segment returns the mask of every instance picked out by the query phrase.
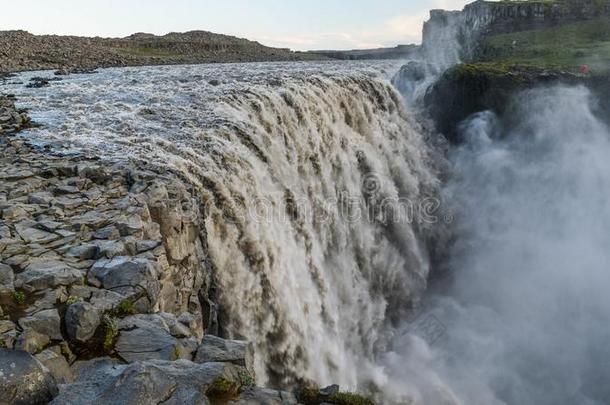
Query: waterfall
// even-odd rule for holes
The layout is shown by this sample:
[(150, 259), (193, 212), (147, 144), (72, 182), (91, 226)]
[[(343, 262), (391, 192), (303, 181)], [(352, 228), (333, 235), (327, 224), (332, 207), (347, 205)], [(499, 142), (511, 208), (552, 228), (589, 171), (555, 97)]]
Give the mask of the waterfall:
[(34, 134), (39, 143), (51, 143), (54, 147), (98, 153), (106, 159), (136, 159), (180, 173), (181, 177), (197, 190), (208, 258), (205, 271), (211, 273), (220, 334), (254, 342), (257, 384), (289, 387), (306, 379), (322, 384), (338, 383), (347, 389), (376, 390), (388, 381), (380, 359), (401, 320), (417, 305), (426, 287), (430, 263), (425, 242), (435, 233), (438, 185), (435, 151), (427, 145), (428, 132), (407, 111), (400, 96), (386, 77), (398, 67), (391, 63), (351, 63), (228, 65), (109, 69), (86, 78), (71, 76), (49, 88), (33, 90), (20, 87), (14, 89), (35, 120), (46, 124)]
[(399, 220), (392, 216), (394, 208), (418, 208), (426, 198), (433, 197), (436, 183), (421, 129), (405, 111), (397, 94), (388, 83), (363, 76), (339, 78), (310, 78), (284, 84), (281, 89), (264, 87), (230, 99), (225, 104), (227, 115), (236, 118), (230, 126), (210, 136), (208, 141), (214, 152), (197, 156), (196, 165), (211, 194), (206, 222), (210, 257), (215, 267), (215, 277), (220, 294), (221, 322), (229, 335), (244, 337), (255, 342), (257, 374), (265, 383), (289, 385), (297, 379), (306, 378), (321, 383), (336, 382), (352, 388), (367, 382), (379, 384), (384, 375), (374, 360), (383, 350), (394, 324), (404, 316), (425, 288), (428, 271), (428, 258), (422, 242), (427, 229), (406, 216)]

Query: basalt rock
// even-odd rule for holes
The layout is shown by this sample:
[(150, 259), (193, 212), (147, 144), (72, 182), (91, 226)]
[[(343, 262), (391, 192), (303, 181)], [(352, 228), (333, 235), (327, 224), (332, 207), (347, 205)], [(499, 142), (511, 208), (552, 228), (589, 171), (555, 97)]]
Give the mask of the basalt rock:
[(57, 383), (49, 371), (35, 358), (26, 352), (0, 348), (0, 403), (7, 404), (21, 405), (32, 404), (46, 404), (58, 393)]
[(241, 375), (246, 371), (227, 363), (214, 363), (198, 364), (185, 360), (171, 361), (151, 360), (127, 365), (115, 365), (108, 361), (95, 363), (88, 369), (81, 371), (76, 381), (72, 384), (61, 386), (61, 393), (50, 403), (54, 405), (67, 404), (89, 404), (112, 403), (117, 405), (158, 403), (171, 404), (208, 404), (211, 398), (225, 398), (238, 397), (243, 385)]

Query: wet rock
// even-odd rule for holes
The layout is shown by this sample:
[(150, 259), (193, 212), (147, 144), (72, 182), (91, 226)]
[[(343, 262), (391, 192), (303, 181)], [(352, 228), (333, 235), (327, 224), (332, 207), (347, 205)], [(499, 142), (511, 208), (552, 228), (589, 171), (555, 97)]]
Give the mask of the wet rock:
[(27, 84), (26, 87), (31, 88), (40, 88), (45, 87), (50, 85), (50, 80), (44, 78), (38, 77), (33, 77), (35, 78), (30, 79), (30, 83)]
[(57, 309), (50, 309), (38, 312), (31, 316), (19, 319), (19, 324), (24, 330), (29, 328), (39, 333), (47, 336), (53, 340), (62, 340), (61, 327), (61, 320)]
[(335, 394), (339, 393), (340, 389), (339, 385), (334, 384), (326, 387), (319, 390), (319, 394), (324, 397), (329, 397)]
[(74, 376), (67, 361), (61, 353), (60, 349), (56, 347), (57, 348), (44, 350), (35, 356), (50, 372), (58, 384), (64, 384), (74, 381)]
[(50, 401), (58, 392), (57, 384), (49, 371), (39, 361), (29, 354), (23, 351), (17, 351), (0, 348), (0, 396), (0, 403), (5, 404), (44, 404)]
[(233, 340), (227, 340), (211, 335), (205, 335), (197, 351), (196, 356), (194, 361), (198, 363), (217, 362), (227, 362), (241, 366), (249, 370), (253, 370), (253, 349), (249, 342)]
[(89, 369), (81, 372), (76, 382), (61, 387), (61, 393), (50, 403), (54, 405), (111, 403), (115, 405), (148, 404), (153, 403), (174, 404), (209, 404), (207, 394), (212, 395), (218, 386), (226, 389), (228, 394), (237, 393), (241, 387), (240, 373), (242, 368), (226, 363), (216, 363), (196, 364), (186, 360), (172, 361), (151, 360), (127, 365), (115, 365), (109, 362), (98, 362)]
[(101, 322), (101, 314), (98, 308), (89, 303), (80, 301), (69, 306), (65, 315), (65, 321), (66, 331), (70, 339), (74, 341), (84, 343), (91, 339)]

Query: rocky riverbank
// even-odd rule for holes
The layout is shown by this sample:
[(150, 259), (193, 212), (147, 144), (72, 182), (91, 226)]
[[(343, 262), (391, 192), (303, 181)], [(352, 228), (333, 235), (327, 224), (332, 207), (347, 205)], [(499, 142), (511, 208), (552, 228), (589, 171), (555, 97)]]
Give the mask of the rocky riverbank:
[(307, 60), (317, 60), (325, 58), (319, 55), (293, 52), (288, 49), (271, 48), (249, 40), (202, 31), (194, 31), (183, 33), (172, 33), (162, 36), (157, 36), (150, 34), (135, 34), (125, 38), (99, 38), (47, 35), (34, 35), (24, 31), (0, 31), (0, 72), (8, 72), (59, 69), (66, 71), (104, 67), (181, 64), (245, 62)]

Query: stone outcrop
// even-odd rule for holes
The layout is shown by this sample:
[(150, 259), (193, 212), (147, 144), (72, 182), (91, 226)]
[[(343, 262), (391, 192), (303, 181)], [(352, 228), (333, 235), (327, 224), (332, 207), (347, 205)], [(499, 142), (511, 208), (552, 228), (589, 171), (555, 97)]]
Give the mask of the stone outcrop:
[[(202, 31), (194, 31), (183, 33), (172, 33), (162, 36), (147, 34), (135, 34), (125, 38), (98, 38), (48, 35), (36, 36), (24, 31), (0, 31), (0, 72), (58, 69), (58, 75), (73, 73), (90, 73), (92, 68), (105, 67), (172, 64), (271, 61), (304, 60), (319, 59), (323, 56), (304, 53), (296, 53), (286, 49), (270, 48), (255, 42), (244, 39)], [(34, 87), (45, 86), (44, 82), (37, 81), (30, 83)]]
[[(0, 138), (0, 321), (0, 341), (8, 348), (18, 347), (35, 354), (66, 343), (76, 353), (102, 349), (109, 318), (123, 326), (122, 318), (140, 313), (155, 313), (170, 339), (187, 338), (201, 339), (212, 317), (207, 311), (205, 320), (200, 298), (209, 306), (208, 288), (211, 282), (196, 216), (186, 210), (198, 210), (198, 205), (182, 205), (192, 199), (192, 191), (171, 174), (155, 172), (137, 164), (101, 165), (94, 159), (81, 156), (54, 156), (37, 150), (18, 138)], [(124, 347), (128, 334), (138, 334), (135, 330), (126, 330), (120, 326), (104, 351), (114, 353), (113, 344), (118, 340)], [(179, 350), (194, 354), (197, 345), (189, 344)]]

